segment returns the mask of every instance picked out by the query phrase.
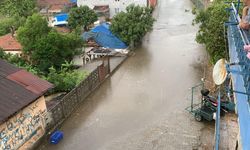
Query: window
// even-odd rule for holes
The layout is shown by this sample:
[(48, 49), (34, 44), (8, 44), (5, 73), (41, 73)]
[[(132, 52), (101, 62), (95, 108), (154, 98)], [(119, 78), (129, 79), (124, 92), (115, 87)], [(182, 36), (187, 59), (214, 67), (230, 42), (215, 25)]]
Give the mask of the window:
[(115, 13), (119, 13), (120, 9), (119, 11), (119, 8), (115, 8)]

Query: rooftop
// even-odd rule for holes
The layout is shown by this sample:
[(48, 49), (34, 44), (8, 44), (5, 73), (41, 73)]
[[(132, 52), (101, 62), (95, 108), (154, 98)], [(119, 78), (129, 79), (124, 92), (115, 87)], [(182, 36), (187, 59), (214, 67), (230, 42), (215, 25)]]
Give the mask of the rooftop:
[(1, 109), (0, 116), (0, 122), (2, 122), (10, 117), (14, 114), (28, 105), (44, 94), (48, 89), (52, 88), (52, 84), (22, 69), (20, 69), (12, 65), (1, 59), (0, 60), (0, 111)]
[(3, 36), (0, 37), (0, 46), (3, 50), (8, 51), (14, 51), (12, 50), (17, 51), (21, 51), (22, 47), (20, 43), (16, 40), (14, 36), (11, 35), (13, 34), (8, 33), (10, 34), (7, 34)]
[(70, 29), (66, 27), (55, 27), (56, 30), (60, 33), (70, 33)]
[(54, 5), (66, 5), (71, 3), (71, 1), (69, 0), (37, 0), (37, 2), (38, 6), (43, 7)]
[(51, 7), (47, 10), (50, 12), (60, 12), (64, 9), (64, 5), (62, 4), (53, 4), (55, 5), (51, 5)]

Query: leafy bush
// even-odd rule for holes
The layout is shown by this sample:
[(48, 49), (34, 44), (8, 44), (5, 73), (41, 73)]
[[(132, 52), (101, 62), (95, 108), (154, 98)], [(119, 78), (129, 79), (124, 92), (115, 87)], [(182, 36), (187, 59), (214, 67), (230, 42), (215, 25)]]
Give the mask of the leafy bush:
[(70, 91), (77, 86), (80, 82), (84, 80), (88, 74), (87, 72), (79, 72), (75, 70), (69, 70), (68, 67), (62, 66), (61, 70), (57, 71), (54, 67), (49, 68), (49, 72), (46, 78), (49, 82), (53, 83), (55, 87), (54, 86), (53, 92), (68, 92)]
[(21, 57), (17, 56), (19, 55), (15, 55), (8, 53), (10, 54), (5, 53), (1, 48), (0, 50), (0, 58), (5, 60), (10, 63), (20, 68), (27, 70), (27, 71), (32, 73), (36, 75), (41, 75), (44, 73), (40, 73), (42, 72), (37, 68), (33, 66), (32, 65), (27, 63), (26, 60)]
[(215, 63), (218, 59), (227, 57), (226, 56), (227, 49), (226, 46), (226, 40), (224, 36), (224, 22), (228, 20), (228, 15), (225, 9), (229, 7), (228, 5), (223, 2), (225, 1), (220, 0), (216, 0), (211, 3), (211, 4), (207, 9), (203, 10), (196, 10), (195, 12), (196, 16), (193, 22), (193, 24), (198, 24), (199, 26), (199, 30), (196, 36), (196, 41), (201, 44), (204, 44), (208, 53), (209, 53), (211, 60), (212, 63)]

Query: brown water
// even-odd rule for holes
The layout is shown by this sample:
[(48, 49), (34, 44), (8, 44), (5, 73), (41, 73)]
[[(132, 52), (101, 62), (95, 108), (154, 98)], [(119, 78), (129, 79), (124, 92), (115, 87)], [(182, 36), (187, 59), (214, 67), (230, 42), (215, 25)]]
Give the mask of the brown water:
[(146, 36), (142, 46), (135, 51), (135, 55), (131, 56), (94, 94), (89, 97), (75, 113), (63, 124), (62, 129), (65, 135), (64, 139), (57, 145), (48, 145), (43, 147), (43, 149), (56, 150), (146, 150), (172, 150), (177, 150), (197, 148), (200, 143), (199, 139), (200, 131), (203, 125), (194, 121), (193, 117), (184, 110), (190, 103), (187, 98), (190, 97), (189, 88), (198, 83), (202, 75), (202, 71), (201, 66), (205, 57), (205, 51), (194, 41), (197, 28), (191, 25), (193, 17), (191, 13), (192, 3), (188, 0), (159, 0), (158, 5), (154, 13), (156, 20), (153, 31)]

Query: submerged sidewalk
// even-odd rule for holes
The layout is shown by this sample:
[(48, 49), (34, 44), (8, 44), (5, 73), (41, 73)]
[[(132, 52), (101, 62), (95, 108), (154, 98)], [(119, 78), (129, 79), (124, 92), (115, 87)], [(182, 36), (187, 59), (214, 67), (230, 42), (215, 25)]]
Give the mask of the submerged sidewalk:
[[(78, 69), (80, 70), (84, 70), (90, 72), (94, 71), (97, 67), (97, 66), (101, 65), (103, 61), (102, 58), (97, 58), (99, 59), (92, 60), (86, 64), (83, 64), (83, 62), (82, 58), (81, 58), (77, 56), (77, 57), (74, 58), (74, 63), (77, 65), (82, 66)], [(110, 58), (110, 71), (111, 73), (117, 69), (128, 57), (129, 56), (113, 56), (111, 57)]]

